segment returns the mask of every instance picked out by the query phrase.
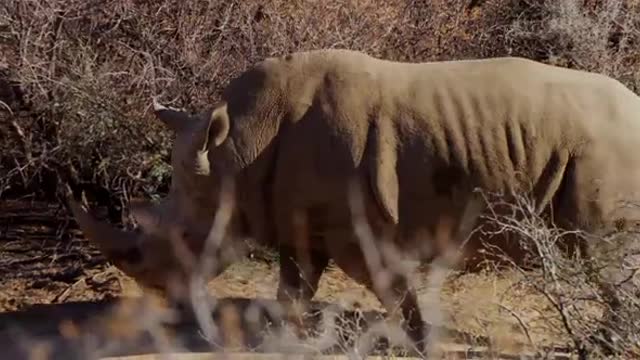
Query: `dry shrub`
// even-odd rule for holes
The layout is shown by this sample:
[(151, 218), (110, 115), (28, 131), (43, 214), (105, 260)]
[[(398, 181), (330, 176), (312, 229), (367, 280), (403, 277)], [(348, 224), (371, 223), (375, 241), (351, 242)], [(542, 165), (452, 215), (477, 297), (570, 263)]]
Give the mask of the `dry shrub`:
[(640, 16), (640, 3), (636, 0), (617, 0), (587, 1), (579, 0), (547, 1), (527, 1), (528, 5), (526, 12), (536, 16), (527, 16), (517, 19), (512, 25), (509, 36), (517, 42), (525, 44), (529, 47), (535, 47), (543, 53), (549, 63), (606, 74), (620, 80), (637, 93), (640, 89)]
[[(559, 334), (559, 338), (569, 339), (569, 344), (582, 358), (607, 356), (613, 353), (631, 357), (640, 357), (640, 327), (637, 273), (640, 268), (637, 229), (619, 229), (606, 233), (589, 233), (577, 230), (569, 231), (556, 227), (543, 215), (537, 212), (533, 201), (525, 196), (517, 196), (514, 201), (506, 201), (494, 196), (488, 196), (491, 211), (484, 217), (496, 227), (485, 231), (489, 234), (505, 234), (517, 238), (526, 255), (523, 264), (516, 266), (511, 259), (503, 257), (520, 275), (519, 284), (533, 290), (546, 304), (547, 308), (545, 312), (553, 315), (544, 321), (547, 328), (552, 332)], [(589, 255), (564, 251), (568, 242), (576, 239), (587, 242)], [(491, 253), (501, 257), (500, 250), (488, 246)], [(493, 210), (499, 208), (500, 212)]]
[(579, 68), (603, 72), (618, 77), (632, 87), (637, 87), (639, 58), (638, 43), (639, 1), (608, 0), (603, 2), (500, 0), (475, 1), (457, 0), (424, 0), (284, 1), (187, 1), (165, 0), (154, 2), (117, 0), (101, 1), (74, 1), (9, 0), (0, 4), (0, 101), (0, 133), (4, 139), (0, 149), (0, 194), (13, 197), (29, 195), (47, 199), (56, 198), (61, 184), (70, 183), (73, 190), (83, 190), (111, 210), (111, 219), (118, 222), (120, 205), (133, 195), (153, 196), (166, 191), (170, 176), (169, 156), (170, 136), (153, 118), (150, 112), (151, 96), (160, 96), (165, 103), (198, 112), (212, 105), (229, 79), (260, 59), (299, 50), (336, 47), (362, 50), (376, 56), (405, 61), (420, 61), (517, 55)]

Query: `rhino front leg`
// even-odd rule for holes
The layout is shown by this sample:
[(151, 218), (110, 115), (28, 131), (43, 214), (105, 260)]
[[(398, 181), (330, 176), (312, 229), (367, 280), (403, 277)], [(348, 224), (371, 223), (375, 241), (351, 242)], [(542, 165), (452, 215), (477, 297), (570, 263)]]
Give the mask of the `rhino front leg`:
[(329, 258), (323, 251), (319, 251), (317, 244), (313, 244), (307, 211), (281, 207), (281, 214), (278, 218), (279, 222), (277, 226), (280, 270), (277, 297), (278, 301), (289, 302), (295, 300), (307, 302), (314, 296), (321, 276), (328, 264)]
[[(304, 314), (308, 311), (310, 301), (316, 293), (321, 276), (328, 264), (329, 258), (327, 254), (314, 248), (310, 242), (311, 238), (306, 216), (306, 212), (294, 211), (286, 211), (284, 215), (280, 216), (277, 230), (279, 243), (279, 261), (280, 267), (277, 300), (283, 304), (289, 320), (301, 330), (305, 328)], [(298, 331), (298, 335), (304, 337), (304, 331)]]
[(277, 301), (288, 302), (295, 300), (307, 302), (311, 300), (315, 294), (322, 274), (327, 266), (330, 258), (322, 252), (318, 251), (306, 251), (306, 256), (300, 256), (300, 252), (306, 250), (300, 250), (296, 251), (294, 247), (282, 243), (279, 247), (280, 266), (279, 279), (279, 284), (277, 292)]
[(286, 314), (285, 318), (291, 323), (295, 325), (296, 331), (299, 337), (304, 338), (306, 333), (305, 329), (309, 328), (309, 324), (305, 319), (305, 315), (309, 309), (309, 303), (317, 291), (319, 281), (324, 270), (328, 266), (329, 259), (326, 255), (320, 252), (309, 251), (307, 256), (299, 256), (300, 250), (296, 251), (293, 247), (285, 245), (280, 245), (279, 253), (280, 261), (279, 283), (277, 293), (277, 300), (282, 303)]

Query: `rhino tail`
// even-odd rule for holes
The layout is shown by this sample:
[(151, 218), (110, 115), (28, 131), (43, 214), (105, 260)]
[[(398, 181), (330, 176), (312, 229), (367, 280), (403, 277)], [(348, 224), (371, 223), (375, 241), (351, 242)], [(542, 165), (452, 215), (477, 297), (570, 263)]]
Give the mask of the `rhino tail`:
[(396, 168), (397, 158), (397, 151), (396, 147), (397, 141), (392, 122), (386, 118), (380, 118), (375, 121), (371, 121), (368, 136), (367, 143), (368, 155), (369, 159), (368, 170), (369, 181), (376, 201), (380, 209), (387, 221), (397, 225), (399, 221), (399, 190), (398, 177)]

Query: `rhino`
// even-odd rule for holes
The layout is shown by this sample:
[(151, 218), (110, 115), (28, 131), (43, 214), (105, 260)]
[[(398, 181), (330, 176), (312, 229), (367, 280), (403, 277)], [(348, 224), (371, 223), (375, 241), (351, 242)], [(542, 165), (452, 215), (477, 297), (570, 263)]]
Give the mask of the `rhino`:
[[(85, 234), (136, 279), (161, 287), (166, 274), (179, 266), (168, 240), (170, 233), (184, 240), (197, 254), (215, 218), (223, 179), (232, 179), (236, 203), (229, 234), (222, 243), (238, 247), (237, 237), (246, 236), (276, 247), (280, 255), (278, 300), (313, 298), (321, 275), (331, 259), (348, 275), (371, 288), (388, 310), (399, 301), (407, 332), (419, 348), (425, 333), (415, 291), (402, 271), (388, 277), (384, 295), (375, 280), (380, 274), (370, 267), (369, 250), (361, 246), (362, 231), (354, 220), (365, 220), (373, 240), (369, 244), (380, 252), (392, 245), (398, 256), (378, 261), (384, 267), (394, 267), (402, 258), (417, 257), (431, 260), (444, 253), (449, 246), (459, 247), (462, 254), (453, 265), (472, 270), (484, 259), (481, 251), (484, 239), (514, 259), (522, 258), (522, 251), (505, 236), (494, 235), (487, 239), (467, 225), (480, 226), (483, 220), (475, 215), (488, 209), (475, 190), (508, 194), (528, 193), (545, 219), (564, 229), (603, 232), (620, 224), (621, 219), (632, 225), (638, 223), (638, 208), (619, 206), (621, 201), (634, 201), (640, 190), (640, 159), (634, 153), (640, 146), (640, 98), (617, 80), (604, 75), (549, 65), (518, 57), (410, 63), (380, 59), (359, 51), (325, 48), (263, 59), (229, 82), (217, 104), (197, 115), (155, 104), (156, 116), (177, 135), (172, 152), (173, 177), (170, 192), (162, 204), (140, 203), (131, 207), (140, 224), (138, 232), (119, 230), (99, 221), (75, 203), (74, 214)], [(595, 256), (593, 243), (567, 236), (567, 250)], [(449, 236), (442, 239), (442, 224), (449, 224)], [(353, 204), (360, 198), (359, 213)], [(361, 196), (353, 197), (355, 187)]]

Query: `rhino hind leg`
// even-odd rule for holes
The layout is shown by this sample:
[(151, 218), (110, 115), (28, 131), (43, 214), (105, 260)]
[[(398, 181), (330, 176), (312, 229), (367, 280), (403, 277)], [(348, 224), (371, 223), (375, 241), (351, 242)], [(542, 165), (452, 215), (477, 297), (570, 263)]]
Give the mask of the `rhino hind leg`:
[[(384, 259), (380, 269), (369, 269), (363, 252), (357, 244), (351, 242), (351, 246), (332, 252), (332, 257), (338, 266), (351, 278), (364, 285), (375, 294), (387, 312), (387, 316), (395, 320), (397, 315), (402, 315), (404, 322), (402, 327), (417, 351), (422, 354), (424, 348), (425, 330), (422, 315), (418, 305), (417, 292), (409, 286), (407, 274), (389, 271)], [(375, 283), (373, 279), (378, 280), (384, 277), (390, 280), (385, 284)], [(396, 313), (399, 308), (401, 313)]]

